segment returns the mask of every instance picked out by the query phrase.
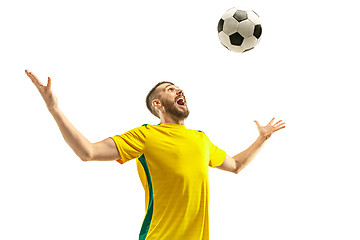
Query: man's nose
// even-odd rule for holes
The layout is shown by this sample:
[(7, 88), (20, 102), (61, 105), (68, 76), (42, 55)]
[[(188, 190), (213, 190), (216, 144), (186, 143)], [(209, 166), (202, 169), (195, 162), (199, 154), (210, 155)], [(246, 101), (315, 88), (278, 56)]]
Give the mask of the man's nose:
[(177, 91), (177, 95), (184, 95), (184, 93), (182, 89), (178, 89)]

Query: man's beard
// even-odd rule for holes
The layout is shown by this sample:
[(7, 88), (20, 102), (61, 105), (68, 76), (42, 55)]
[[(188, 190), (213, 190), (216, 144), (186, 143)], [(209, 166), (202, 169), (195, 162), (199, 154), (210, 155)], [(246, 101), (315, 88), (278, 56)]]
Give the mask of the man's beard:
[(189, 110), (188, 109), (186, 105), (185, 107), (187, 108), (183, 111), (182, 111), (175, 106), (176, 103), (175, 102), (171, 102), (164, 99), (163, 100), (163, 105), (167, 113), (170, 114), (178, 119), (185, 119), (187, 118), (189, 114)]

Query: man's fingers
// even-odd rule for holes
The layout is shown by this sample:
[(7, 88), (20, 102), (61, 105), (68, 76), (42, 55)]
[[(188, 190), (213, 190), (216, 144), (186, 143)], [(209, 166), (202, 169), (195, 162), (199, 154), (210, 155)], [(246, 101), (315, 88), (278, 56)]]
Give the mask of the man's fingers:
[(35, 83), (35, 82), (39, 82), (39, 81), (36, 76), (32, 73), (26, 70), (26, 72), (29, 78)]
[(283, 127), (279, 127), (275, 128), (274, 132), (275, 132), (281, 129), (285, 128), (285, 126), (281, 126)]
[(269, 125), (273, 125), (272, 124), (275, 119), (276, 118), (272, 118), (272, 119), (269, 123)]
[(279, 130), (283, 128), (285, 128), (285, 122), (282, 122), (282, 120), (280, 120), (273, 125), (274, 129), (274, 132)]
[(273, 125), (275, 126), (279, 123), (283, 121), (281, 120), (277, 122)]
[(37, 75), (35, 75), (31, 72), (30, 72), (27, 70), (25, 70), (25, 71), (29, 78), (30, 78), (37, 88), (40, 88), (42, 85), (43, 87), (43, 85), (40, 80), (35, 76)]
[(282, 123), (278, 125), (274, 125), (274, 127), (279, 127), (285, 125), (285, 122)]
[(52, 78), (48, 77), (48, 82), (47, 87), (50, 91), (51, 87), (51, 79)]

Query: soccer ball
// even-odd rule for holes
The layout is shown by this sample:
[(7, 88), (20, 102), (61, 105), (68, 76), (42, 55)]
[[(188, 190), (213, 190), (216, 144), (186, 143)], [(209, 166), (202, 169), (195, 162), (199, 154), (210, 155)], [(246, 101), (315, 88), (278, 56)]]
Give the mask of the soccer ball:
[(218, 24), (218, 36), (221, 42), (225, 47), (231, 51), (238, 52), (244, 52), (252, 49), (259, 43), (262, 32), (262, 28), (260, 19), (258, 15), (253, 10), (248, 11), (240, 10), (236, 8), (231, 8), (223, 14)]

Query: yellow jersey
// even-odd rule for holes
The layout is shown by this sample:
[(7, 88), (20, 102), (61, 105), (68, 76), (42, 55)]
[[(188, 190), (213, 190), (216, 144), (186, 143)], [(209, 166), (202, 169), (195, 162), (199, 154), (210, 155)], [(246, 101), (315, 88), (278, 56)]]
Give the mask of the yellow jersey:
[(137, 157), (137, 167), (140, 179), (145, 190), (146, 214), (139, 235), (139, 240), (209, 240), (208, 204), (209, 200), (208, 167), (221, 166), (226, 156), (225, 152), (211, 143), (208, 137), (202, 132), (188, 129), (183, 125), (167, 123), (156, 125), (150, 125), (146, 124), (122, 134), (111, 137), (115, 142), (120, 155), (118, 162), (122, 164)]

